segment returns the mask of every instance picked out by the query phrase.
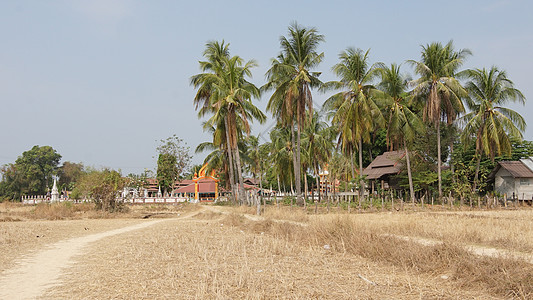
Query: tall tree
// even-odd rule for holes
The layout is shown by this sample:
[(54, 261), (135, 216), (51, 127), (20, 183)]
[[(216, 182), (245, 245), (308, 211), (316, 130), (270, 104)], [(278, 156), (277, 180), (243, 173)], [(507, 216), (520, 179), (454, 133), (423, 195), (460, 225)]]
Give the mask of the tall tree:
[(319, 172), (321, 168), (323, 168), (331, 156), (334, 146), (333, 140), (336, 132), (327, 123), (322, 120), (322, 116), (317, 112), (314, 112), (313, 117), (310, 122), (305, 128), (302, 140), (302, 144), (306, 149), (308, 160), (306, 164), (311, 167), (315, 174), (316, 184), (318, 191), (319, 200), (321, 196), (320, 193)]
[(208, 114), (212, 114), (211, 118), (205, 123), (209, 126), (217, 128), (223, 127), (227, 145), (230, 168), (234, 162), (238, 177), (238, 193), (243, 201), (245, 196), (240, 156), (238, 148), (238, 142), (242, 135), (243, 131), (247, 134), (251, 131), (249, 122), (255, 119), (262, 123), (267, 118), (252, 102), (252, 98), (259, 98), (261, 90), (245, 79), (251, 76), (251, 69), (258, 65), (252, 60), (246, 62), (238, 56), (230, 56), (228, 48), (224, 43), (208, 42), (204, 55), (208, 60), (200, 63), (203, 73), (191, 77), (191, 84), (198, 90), (194, 100), (197, 105), (202, 107), (199, 112), (199, 117)]
[(14, 164), (5, 165), (2, 169), (3, 177), (0, 194), (7, 198), (16, 199), (20, 199), (20, 195), (41, 195), (45, 194), (52, 184), (52, 176), (56, 174), (61, 156), (50, 146), (40, 146), (36, 145), (31, 149), (22, 153), (17, 159)]
[(174, 187), (175, 183), (183, 174), (189, 166), (191, 161), (191, 156), (189, 152), (189, 148), (183, 140), (174, 135), (165, 140), (161, 140), (157, 150), (159, 152), (157, 164), (157, 179), (160, 186), (164, 189), (165, 193), (171, 193)]
[[(203, 54), (207, 61), (200, 61), (200, 67), (203, 73), (195, 75), (191, 77), (191, 84), (198, 90), (194, 100), (197, 110), (199, 107), (198, 117), (202, 117), (208, 114), (214, 113), (216, 110), (214, 106), (211, 102), (211, 98), (216, 89), (217, 79), (218, 74), (224, 73), (224, 61), (230, 57), (229, 49), (229, 45), (224, 42), (213, 41), (206, 44), (206, 48)], [(230, 136), (226, 130), (226, 120), (224, 119), (217, 124), (213, 124), (206, 122), (204, 124), (204, 130), (210, 131), (213, 135), (213, 145), (218, 147), (226, 153), (229, 178), (229, 183), (235, 200), (238, 199), (236, 182), (234, 169), (233, 156), (230, 146)]]
[(62, 164), (62, 165), (58, 170), (58, 174), (59, 178), (58, 183), (61, 189), (66, 189), (70, 191), (74, 188), (75, 184), (80, 178), (84, 173), (84, 165), (81, 163), (75, 163), (67, 161)]
[(415, 200), (408, 145), (408, 143), (414, 139), (416, 133), (424, 131), (424, 125), (418, 116), (409, 109), (407, 101), (407, 86), (408, 78), (400, 73), (400, 66), (395, 64), (391, 64), (390, 68), (385, 67), (380, 69), (381, 77), (381, 81), (377, 87), (384, 92), (386, 97), (390, 97), (389, 105), (386, 106), (387, 116), (387, 142), (390, 146), (392, 151), (395, 147), (400, 148), (404, 148), (406, 158), (410, 195), (413, 205)]
[(466, 96), (466, 92), (455, 76), (459, 67), (463, 64), (464, 60), (471, 52), (467, 49), (455, 51), (452, 40), (445, 45), (435, 42), (422, 47), (421, 60), (419, 61), (409, 60), (408, 62), (414, 66), (416, 72), (420, 77), (412, 82), (414, 86), (413, 94), (425, 101), (423, 116), (423, 120), (428, 122), (436, 127), (438, 156), (437, 160), (438, 186), (439, 198), (442, 198), (442, 184), (441, 167), (442, 163), (441, 152), (440, 124), (444, 115), (450, 124), (456, 117), (457, 113), (464, 112), (464, 107), (461, 98)]
[(493, 161), (496, 155), (506, 154), (511, 155), (512, 146), (512, 139), (522, 139), (522, 133), (525, 129), (526, 125), (525, 121), (519, 113), (503, 106), (510, 102), (518, 102), (525, 105), (525, 97), (518, 89), (514, 88), (513, 82), (507, 78), (506, 73), (493, 66), (490, 70), (482, 69), (467, 70), (462, 73), (470, 79), (465, 86), (470, 96), (466, 102), (470, 112), (463, 117), (466, 123), (463, 131), (462, 138), (467, 143), (470, 137), (475, 137), (475, 141), (477, 161), (473, 187), (476, 191), (481, 158), (482, 154), (488, 155)]
[(295, 145), (296, 143), (293, 162), (294, 166), (297, 203), (302, 205), (301, 174), (301, 133), (305, 125), (312, 116), (313, 105), (311, 89), (320, 87), (323, 83), (318, 79), (320, 72), (312, 72), (321, 62), (325, 54), (317, 52), (319, 44), (324, 41), (324, 37), (314, 28), (304, 28), (295, 23), (288, 28), (288, 37), (280, 36), (281, 53), (272, 61), (272, 65), (266, 74), (268, 82), (262, 89), (269, 90), (274, 90), (267, 107), (281, 125), (287, 126), (293, 129), (296, 125)]
[[(276, 126), (270, 133), (270, 142), (265, 145), (270, 151), (269, 159), (273, 168), (273, 172), (276, 176), (276, 178), (281, 180), (284, 184), (294, 177), (293, 166), (294, 168), (293, 159), (293, 155), (294, 149), (291, 140), (292, 130), (289, 128), (281, 126)], [(278, 183), (278, 190), (281, 191), (281, 187)]]
[[(377, 126), (384, 124), (385, 120), (376, 101), (379, 92), (373, 84), (374, 79), (379, 75), (379, 68), (381, 64), (376, 64), (370, 65), (368, 59), (369, 49), (364, 53), (361, 49), (349, 48), (339, 54), (340, 62), (333, 67), (333, 71), (338, 78), (339, 76), (339, 81), (326, 83), (326, 89), (339, 89), (344, 90), (328, 98), (324, 105), (326, 109), (330, 110), (332, 114), (332, 126), (339, 128), (339, 143), (344, 153), (351, 157), (355, 147), (358, 151), (359, 157), (359, 174), (361, 175), (363, 170), (362, 143), (370, 141), (371, 133), (375, 130)], [(361, 198), (364, 197), (364, 189), (360, 189)], [(364, 183), (361, 176), (360, 186), (364, 187)]]

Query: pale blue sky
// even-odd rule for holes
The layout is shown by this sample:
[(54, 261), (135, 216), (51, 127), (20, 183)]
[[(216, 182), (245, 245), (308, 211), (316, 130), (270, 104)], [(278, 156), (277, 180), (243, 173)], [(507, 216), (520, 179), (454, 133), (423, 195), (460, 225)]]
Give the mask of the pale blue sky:
[[(252, 81), (259, 86), (265, 83), (264, 75), (270, 60), (279, 53), (279, 37), (286, 34), (288, 26), (293, 20), (304, 26), (316, 27), (327, 39), (319, 49), (325, 53), (325, 60), (317, 70), (323, 72), (322, 80), (332, 80), (331, 68), (337, 61), (337, 54), (349, 46), (370, 49), (371, 62), (401, 63), (408, 59), (420, 59), (420, 46), (435, 41), (446, 42), (453, 38), (456, 48), (469, 48), (473, 53), (464, 67), (488, 67), (495, 65), (507, 71), (509, 77), (528, 99), (526, 106), (513, 106), (530, 123), (524, 137), (533, 141), (533, 90), (530, 72), (533, 68), (533, 6), (530, 1), (236, 1), (133, 1), (119, 0), (47, 1), (1, 0), (0, 5), (0, 164), (12, 162), (24, 151), (35, 145), (50, 145), (63, 156), (63, 161), (81, 162), (96, 167), (105, 166), (121, 170), (125, 174), (154, 168), (157, 140), (176, 134), (185, 140), (192, 149), (201, 142), (210, 140), (210, 135), (203, 132), (192, 103), (195, 90), (189, 86), (189, 77), (199, 72), (198, 65), (205, 43), (210, 40), (224, 40), (230, 43), (231, 53), (247, 59), (256, 59), (260, 66), (255, 70)], [(270, 121), (264, 126), (254, 126), (254, 134), (262, 133), (269, 127)], [(315, 103), (321, 104), (327, 96), (315, 93)], [(256, 105), (264, 109), (269, 95), (265, 95)], [(204, 155), (195, 157), (194, 163), (201, 163)], [(404, 64), (403, 71), (412, 74), (411, 68)]]

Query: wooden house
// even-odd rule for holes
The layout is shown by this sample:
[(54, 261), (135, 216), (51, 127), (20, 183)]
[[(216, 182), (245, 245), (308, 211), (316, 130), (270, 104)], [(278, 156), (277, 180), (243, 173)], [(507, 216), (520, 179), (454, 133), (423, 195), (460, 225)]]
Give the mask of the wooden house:
[(372, 191), (374, 191), (374, 188), (378, 186), (384, 189), (397, 188), (397, 183), (393, 176), (399, 174), (402, 169), (403, 163), (402, 159), (403, 159), (405, 155), (405, 151), (390, 151), (382, 154), (378, 156), (363, 170), (363, 174), (370, 182), (372, 186)]

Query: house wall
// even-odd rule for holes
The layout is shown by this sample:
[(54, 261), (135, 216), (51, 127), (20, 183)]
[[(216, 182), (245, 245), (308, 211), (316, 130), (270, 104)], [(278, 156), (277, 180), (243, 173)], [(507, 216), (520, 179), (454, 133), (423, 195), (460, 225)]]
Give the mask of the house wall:
[(496, 173), (494, 190), (502, 195), (506, 194), (509, 199), (513, 197), (513, 193), (515, 193), (515, 196), (522, 200), (529, 200), (533, 198), (533, 178), (515, 178), (511, 176), (511, 174), (502, 168)]

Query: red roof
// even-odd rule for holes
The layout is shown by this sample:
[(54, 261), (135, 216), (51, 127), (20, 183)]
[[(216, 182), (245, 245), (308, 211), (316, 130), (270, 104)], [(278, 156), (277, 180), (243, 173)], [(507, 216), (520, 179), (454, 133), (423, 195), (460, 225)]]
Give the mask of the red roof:
[[(216, 182), (211, 179), (207, 178), (199, 181), (199, 193), (215, 193), (216, 191)], [(192, 180), (188, 180), (190, 181), (186, 183), (184, 182), (181, 186), (174, 190), (174, 193), (195, 193), (195, 184)]]

